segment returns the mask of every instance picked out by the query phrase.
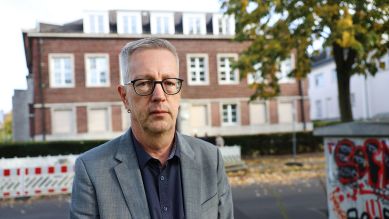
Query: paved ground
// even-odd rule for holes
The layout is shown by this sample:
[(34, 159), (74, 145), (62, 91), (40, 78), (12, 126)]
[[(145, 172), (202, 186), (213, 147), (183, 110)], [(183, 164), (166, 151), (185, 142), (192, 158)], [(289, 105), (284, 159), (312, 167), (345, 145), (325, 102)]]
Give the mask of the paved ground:
[[(262, 157), (258, 159), (251, 159), (247, 160), (249, 170), (228, 174), (233, 187), (233, 191), (235, 218), (240, 219), (290, 219), (309, 218), (322, 219), (326, 218), (326, 200), (324, 184), (324, 156), (321, 154), (298, 156), (296, 160), (291, 160), (289, 156), (279, 157)], [(23, 219), (25, 218), (34, 219), (68, 218), (69, 204), (69, 196), (58, 196), (56, 197), (36, 198), (21, 200), (11, 200), (0, 202), (0, 218)], [(292, 161), (295, 161), (303, 164), (303, 166), (289, 166), (284, 164)]]

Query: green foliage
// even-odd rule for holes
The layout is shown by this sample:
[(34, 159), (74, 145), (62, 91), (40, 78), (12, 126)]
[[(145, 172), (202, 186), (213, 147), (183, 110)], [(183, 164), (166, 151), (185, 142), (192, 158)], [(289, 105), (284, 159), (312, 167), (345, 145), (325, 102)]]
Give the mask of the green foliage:
[[(236, 41), (251, 41), (252, 43), (241, 55), (236, 65), (243, 77), (250, 73), (258, 72), (263, 80), (259, 83), (252, 85), (254, 92), (252, 99), (259, 97), (268, 98), (278, 95), (280, 91), (278, 82), (280, 78), (277, 74), (280, 70), (280, 63), (284, 60), (291, 58), (294, 68), (288, 75), (300, 79), (304, 77), (311, 71), (310, 55), (308, 52), (318, 40), (323, 42), (325, 46), (332, 47), (338, 76), (340, 74), (346, 75), (338, 81), (339, 95), (343, 95), (347, 98), (341, 98), (340, 104), (342, 121), (349, 120), (345, 117), (352, 116), (349, 95), (348, 86), (339, 86), (343, 84), (349, 84), (349, 79), (352, 74), (375, 74), (379, 67), (385, 67), (380, 58), (388, 52), (389, 44), (388, 32), (389, 28), (389, 2), (384, 0), (360, 1), (351, 0), (335, 1), (307, 0), (308, 1), (294, 0), (222, 0), (222, 7), (227, 13), (235, 16), (236, 24)], [(256, 65), (261, 67), (255, 69)]]
[[(58, 141), (54, 142), (37, 142), (11, 143), (4, 143), (0, 144), (0, 158), (27, 157), (54, 155), (80, 154), (99, 145), (104, 143), (106, 141)], [(242, 155), (245, 156), (262, 155), (285, 154), (292, 154), (292, 133), (285, 133), (283, 134), (251, 135), (245, 136), (229, 136), (223, 137), (225, 141), (225, 145), (240, 145), (242, 149)], [(297, 152), (302, 153), (322, 151), (322, 145), (323, 139), (312, 135), (312, 132), (296, 133), (297, 145)], [(211, 143), (214, 143), (214, 139), (209, 139)]]
[(34, 142), (12, 143), (4, 143), (0, 144), (0, 157), (8, 158), (17, 157), (28, 157), (54, 155), (58, 155), (79, 154), (84, 152), (92, 148), (104, 143), (106, 141), (59, 141), (55, 142)]
[(0, 129), (0, 142), (8, 142), (12, 141), (12, 113), (9, 113), (5, 115), (3, 126)]

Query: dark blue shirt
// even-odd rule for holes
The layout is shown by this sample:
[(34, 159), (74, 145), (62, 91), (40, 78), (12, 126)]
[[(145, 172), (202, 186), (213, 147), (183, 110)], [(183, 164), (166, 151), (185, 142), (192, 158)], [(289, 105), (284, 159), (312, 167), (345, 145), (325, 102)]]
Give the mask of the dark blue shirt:
[(132, 133), (131, 133), (134, 140), (135, 152), (136, 152), (145, 190), (149, 208), (151, 219), (181, 219), (185, 218), (184, 213), (184, 207), (181, 178), (180, 155), (180, 150), (176, 145), (176, 141), (174, 140), (171, 151), (165, 166), (162, 166), (158, 159), (153, 158), (147, 153), (136, 139)]

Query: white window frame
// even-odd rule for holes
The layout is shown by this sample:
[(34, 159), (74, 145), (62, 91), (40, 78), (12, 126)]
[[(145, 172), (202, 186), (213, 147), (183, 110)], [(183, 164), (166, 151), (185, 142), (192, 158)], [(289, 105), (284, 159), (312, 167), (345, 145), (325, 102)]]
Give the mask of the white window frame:
[[(142, 34), (142, 20), (141, 13), (139, 12), (130, 12), (118, 11), (117, 14), (117, 30), (118, 34)], [(127, 32), (124, 27), (124, 18), (127, 17), (128, 27), (129, 28)], [(135, 17), (135, 32), (132, 32), (131, 28), (132, 19), (134, 19)]]
[[(289, 59), (283, 60), (280, 64), (280, 70), (277, 74), (278, 80), (279, 78), (279, 83), (294, 83), (295, 81), (295, 79), (287, 76), (292, 71), (294, 67), (293, 64), (293, 59), (291, 58), (287, 58)], [(289, 66), (290, 64), (290, 69), (286, 69), (288, 64)]]
[[(112, 132), (112, 114), (111, 107), (107, 106), (101, 106), (98, 105), (94, 106), (88, 106), (87, 109), (87, 132), (90, 134), (96, 134), (107, 132)], [(107, 114), (108, 130), (100, 132), (91, 132), (90, 127), (89, 129), (90, 125), (89, 121), (91, 121), (91, 111), (95, 109), (105, 109), (107, 110)]]
[(281, 122), (280, 116), (282, 112), (280, 112), (280, 105), (283, 104), (290, 104), (291, 106), (291, 111), (289, 115), (291, 116), (291, 120), (290, 123), (297, 122), (296, 113), (295, 115), (296, 108), (295, 101), (293, 100), (280, 100), (282, 101), (278, 101), (277, 105), (277, 109), (278, 123), (281, 124), (289, 124), (289, 122)]
[[(190, 53), (192, 54), (187, 54), (187, 63), (186, 61), (187, 67), (187, 71), (188, 85), (209, 85), (209, 71), (208, 54), (202, 53)], [(202, 83), (199, 79), (199, 75), (200, 74), (196, 73), (196, 78), (197, 80), (193, 82), (191, 76), (191, 68), (190, 63), (191, 63), (190, 59), (192, 58), (204, 58), (204, 68), (205, 72), (204, 73), (205, 81), (203, 82)]]
[[(222, 85), (233, 84), (239, 84), (239, 73), (237, 69), (230, 71), (227, 75), (227, 71), (228, 69), (232, 70), (232, 68), (228, 67), (229, 68), (225, 67), (224, 68), (223, 70), (220, 65), (222, 64), (221, 62), (221, 58), (232, 58), (236, 61), (238, 58), (238, 54), (230, 53), (219, 53), (221, 54), (217, 54), (217, 65), (218, 79), (218, 83)], [(222, 80), (221, 77), (221, 72), (225, 70), (226, 76), (226, 80)], [(231, 82), (230, 77), (231, 73), (233, 74), (236, 80), (232, 80)]]
[[(109, 87), (110, 85), (110, 69), (109, 54), (103, 53), (87, 53), (84, 55), (85, 71), (85, 86), (88, 87)], [(90, 71), (88, 64), (89, 63), (88, 59), (92, 57), (102, 57), (106, 58), (107, 62), (107, 79), (106, 83), (100, 83), (98, 79), (98, 83), (94, 84), (92, 84), (90, 80), (91, 80)]]
[[(318, 73), (313, 76), (313, 81), (314, 79), (313, 83), (315, 88), (322, 88), (324, 86), (324, 82), (325, 78), (324, 77), (324, 73), (320, 73), (322, 72)], [(317, 83), (318, 82), (320, 83)]]
[[(50, 107), (51, 125), (51, 134), (54, 135), (71, 135), (76, 134), (77, 124), (75, 109), (75, 107), (52, 107), (51, 109)], [(71, 111), (71, 122), (70, 120), (71, 128), (70, 126), (71, 131), (68, 133), (55, 133), (54, 130), (54, 112), (57, 111)]]
[[(83, 27), (84, 33), (92, 33), (94, 34), (99, 33), (106, 33), (106, 34), (110, 33), (109, 23), (109, 19), (108, 12), (106, 11), (88, 11), (84, 13), (83, 23)], [(103, 20), (101, 21), (103, 22), (102, 25), (103, 30), (99, 31), (99, 21), (95, 18), (99, 16), (102, 16)], [(94, 22), (91, 19), (92, 16), (94, 16)], [(94, 26), (94, 30), (93, 31), (92, 26)]]
[[(212, 22), (213, 26), (213, 34), (216, 35), (235, 35), (235, 17), (232, 15), (217, 14), (213, 14)], [(222, 28), (221, 26), (222, 31), (221, 32), (219, 31), (220, 27), (219, 23), (219, 19), (221, 19), (222, 23)]]
[[(169, 34), (174, 34), (175, 32), (175, 26), (174, 17), (174, 13), (164, 12), (159, 12), (157, 13), (150, 13), (151, 35), (152, 34), (162, 34), (160, 35)], [(167, 25), (168, 32), (158, 32), (158, 27), (157, 20), (160, 16), (161, 17), (167, 18), (167, 24), (163, 24), (166, 25)], [(166, 29), (164, 28), (160, 27), (162, 28), (160, 29)]]
[[(206, 35), (206, 17), (204, 13), (184, 13), (183, 16), (183, 33), (186, 35), (193, 35), (195, 34)], [(200, 26), (198, 27), (197, 28), (196, 24), (198, 21)], [(191, 32), (192, 28), (195, 31)]]
[(264, 80), (261, 74), (262, 73), (259, 69), (261, 68), (262, 64), (260, 63), (256, 63), (253, 67), (253, 68), (255, 71), (255, 72), (247, 74), (247, 81), (248, 85), (251, 85), (255, 83), (263, 83), (264, 81)]
[[(249, 122), (250, 120), (250, 125), (258, 125), (269, 124), (270, 120), (269, 109), (269, 103), (266, 101), (256, 101), (249, 103), (249, 110), (253, 109), (250, 106), (257, 104), (259, 105), (263, 105), (264, 107), (264, 122), (259, 124), (253, 124), (253, 122), (251, 117), (250, 115)], [(251, 111), (249, 113), (251, 116)]]
[[(53, 88), (71, 88), (75, 87), (75, 70), (74, 59), (74, 55), (69, 53), (50, 53), (48, 56), (49, 62), (48, 60), (49, 65), (49, 69), (50, 87)], [(63, 79), (60, 84), (58, 84), (56, 83), (54, 73), (54, 64), (53, 62), (55, 58), (70, 58), (71, 67), (72, 75), (71, 73), (72, 81), (70, 84), (65, 84)], [(64, 77), (63, 72), (62, 73), (62, 77)]]
[[(238, 126), (240, 123), (240, 104), (237, 102), (221, 102), (220, 105), (220, 116), (221, 126)], [(224, 122), (223, 107), (223, 105), (236, 105), (236, 122), (228, 121), (229, 122)], [(232, 114), (230, 113), (229, 112), (227, 116), (229, 116)], [(228, 120), (230, 120), (229, 118)], [(231, 119), (232, 121), (232, 118)]]

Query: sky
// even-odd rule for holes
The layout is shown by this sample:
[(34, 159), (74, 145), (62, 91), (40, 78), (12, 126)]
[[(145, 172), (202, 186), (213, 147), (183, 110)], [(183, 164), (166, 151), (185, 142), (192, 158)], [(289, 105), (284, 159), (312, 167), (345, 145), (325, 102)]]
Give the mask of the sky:
[(220, 11), (220, 2), (217, 0), (65, 0), (0, 0), (0, 26), (1, 30), (0, 39), (0, 111), (6, 113), (12, 110), (12, 97), (15, 89), (27, 89), (26, 78), (28, 72), (25, 59), (22, 35), (22, 31), (35, 28), (38, 22), (57, 24), (62, 24), (81, 19), (84, 10), (107, 10), (118, 9), (141, 10), (155, 10), (197, 12), (216, 12)]

